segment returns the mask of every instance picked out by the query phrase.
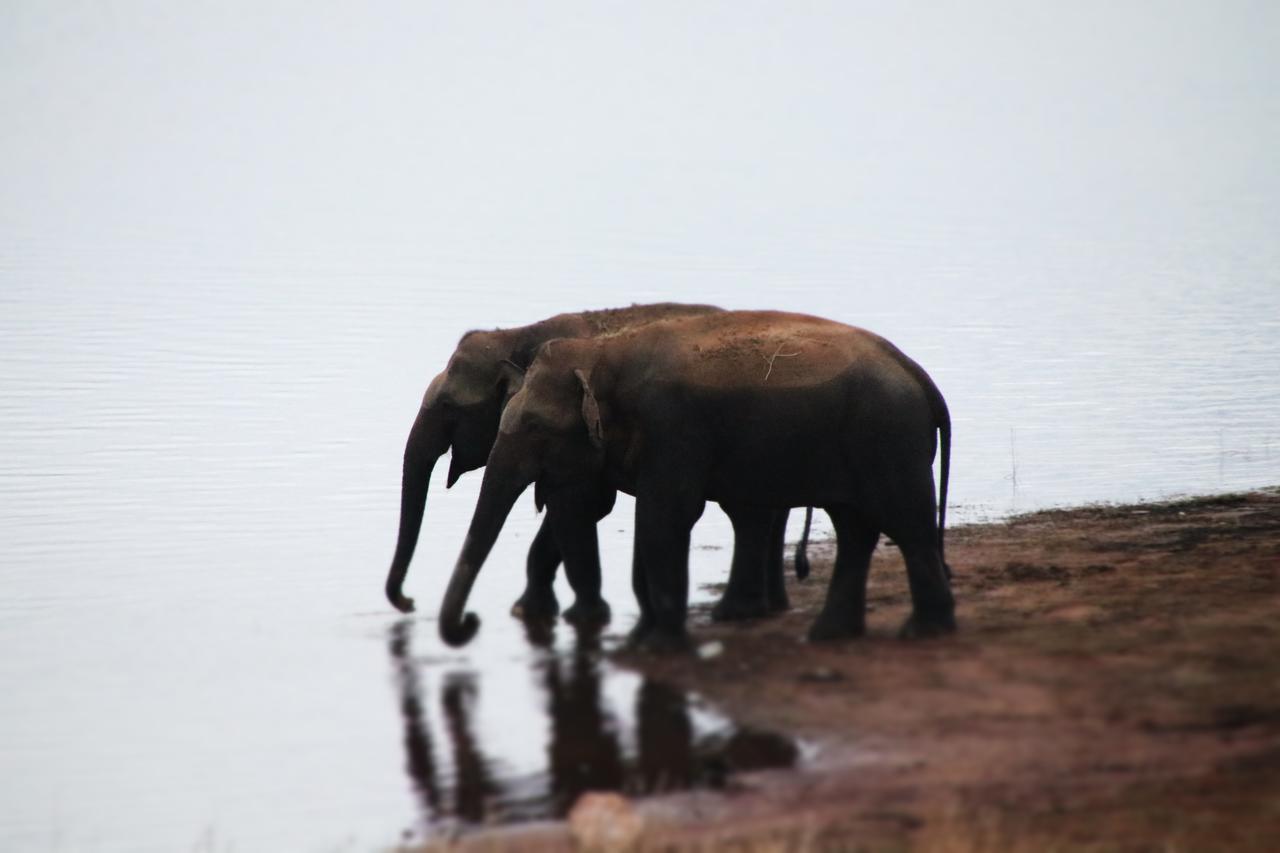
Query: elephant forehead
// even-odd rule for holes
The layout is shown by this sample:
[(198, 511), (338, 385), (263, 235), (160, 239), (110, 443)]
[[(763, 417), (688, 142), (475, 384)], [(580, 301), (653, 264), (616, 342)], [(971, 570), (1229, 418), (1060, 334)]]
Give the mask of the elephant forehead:
[(576, 410), (560, 395), (547, 395), (529, 386), (524, 386), (509, 402), (502, 413), (498, 430), (506, 435), (530, 429), (561, 428), (572, 426), (575, 421)]
[(441, 396), (458, 405), (468, 405), (477, 403), (496, 395), (497, 360), (491, 363), (472, 358), (460, 358), (455, 356), (450, 362), (443, 376), (440, 391)]
[(442, 401), (443, 390), (447, 380), (446, 374), (442, 372), (434, 377), (428, 386), (423, 398), (422, 405), (425, 408), (433, 408), (438, 406)]

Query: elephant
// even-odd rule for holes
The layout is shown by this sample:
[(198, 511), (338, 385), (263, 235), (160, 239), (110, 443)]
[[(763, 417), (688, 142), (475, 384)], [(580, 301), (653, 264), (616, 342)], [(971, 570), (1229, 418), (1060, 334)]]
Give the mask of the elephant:
[[(770, 311), (732, 311), (658, 322), (605, 338), (551, 341), (543, 345), (503, 413), (473, 518), (441, 605), (438, 630), (446, 644), (465, 645), (480, 626), (476, 615), (465, 611), (468, 594), (517, 497), (532, 483), (539, 503), (574, 510), (599, 482), (636, 496), (632, 582), (641, 614), (630, 641), (655, 650), (686, 646), (689, 533), (708, 499), (720, 502), (733, 519), (756, 516), (756, 527), (734, 525), (738, 536), (768, 537), (761, 529), (778, 507), (819, 506), (832, 518), (839, 549), (824, 607), (808, 633), (812, 641), (858, 636), (865, 632), (865, 597), (870, 558), (882, 531), (893, 539), (905, 558), (913, 608), (900, 633), (908, 638), (955, 631), (954, 603), (943, 553), (951, 436), (950, 416), (944, 398), (924, 369), (885, 339), (863, 329), (812, 316)], [(942, 460), (936, 501), (932, 465), (940, 443)]]
[[(462, 337), (445, 370), (431, 381), (406, 443), (403, 461), (399, 535), (384, 589), (389, 602), (401, 612), (412, 612), (415, 604), (402, 590), (420, 531), (431, 474), (440, 455), (452, 451), (446, 486), (451, 487), (462, 474), (483, 467), (496, 438), (503, 408), (523, 383), (523, 373), (542, 344), (555, 338), (590, 338), (617, 333), (651, 322), (677, 317), (700, 316), (723, 311), (711, 305), (663, 303), (563, 314), (527, 326), (468, 333)], [(560, 611), (552, 585), (564, 549), (575, 552), (565, 569), (577, 600), (564, 614), (569, 621), (607, 622), (610, 608), (600, 595), (599, 559), (593, 523), (611, 510), (616, 493), (605, 487), (583, 497), (582, 514), (593, 515), (592, 524), (562, 523), (557, 513), (548, 511), (531, 545), (526, 564), (527, 586), (513, 607), (514, 614), (530, 620), (553, 619)], [(770, 564), (771, 578), (762, 594), (758, 583), (731, 583), (717, 609), (718, 618), (729, 619), (763, 615), (787, 607), (786, 595), (782, 580), (782, 539), (786, 516), (771, 517)], [(797, 572), (802, 578), (808, 569), (803, 555), (808, 532), (797, 547)]]

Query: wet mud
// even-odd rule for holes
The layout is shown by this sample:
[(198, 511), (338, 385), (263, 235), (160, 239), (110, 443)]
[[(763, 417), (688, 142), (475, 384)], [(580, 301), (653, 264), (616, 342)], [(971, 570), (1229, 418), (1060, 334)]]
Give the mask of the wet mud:
[(1168, 503), (1044, 512), (948, 532), (948, 560), (954, 569), (960, 631), (953, 637), (908, 643), (895, 636), (910, 607), (902, 561), (893, 545), (882, 540), (872, 565), (867, 637), (818, 646), (802, 639), (822, 603), (834, 553), (830, 544), (814, 547), (809, 581), (788, 583), (794, 607), (784, 616), (735, 625), (712, 624), (704, 610), (692, 617), (697, 642), (722, 646), (715, 655), (646, 656), (614, 653), (614, 660), (674, 689), (695, 690), (744, 726), (785, 733), (815, 746), (813, 757), (795, 768), (742, 773), (731, 788), (605, 800), (588, 795), (568, 810), (568, 819), (434, 840), (426, 848), (490, 849), (775, 850), (1272, 850), (1280, 829), (1280, 490), (1273, 490)]

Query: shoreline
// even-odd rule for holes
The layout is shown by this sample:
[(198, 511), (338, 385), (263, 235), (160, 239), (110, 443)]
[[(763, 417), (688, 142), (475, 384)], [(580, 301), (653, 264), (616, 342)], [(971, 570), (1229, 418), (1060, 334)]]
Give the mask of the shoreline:
[(732, 624), (711, 624), (706, 606), (693, 610), (689, 626), (699, 646), (717, 640), (724, 649), (711, 658), (613, 653), (617, 664), (695, 692), (741, 723), (799, 737), (813, 747), (813, 758), (796, 769), (743, 774), (725, 791), (694, 791), (634, 801), (589, 794), (569, 820), (471, 832), (416, 849), (512, 850), (582, 848), (629, 850), (1015, 850), (1272, 849), (1280, 824), (1280, 487), (1250, 493), (1044, 511), (947, 530), (947, 550), (957, 601), (958, 634), (936, 640), (900, 641), (895, 635), (909, 608), (905, 571), (896, 549), (882, 539), (871, 564), (866, 638), (819, 645), (803, 642), (805, 632), (824, 599), (835, 543), (813, 543), (808, 581), (787, 580), (793, 608), (779, 617)]

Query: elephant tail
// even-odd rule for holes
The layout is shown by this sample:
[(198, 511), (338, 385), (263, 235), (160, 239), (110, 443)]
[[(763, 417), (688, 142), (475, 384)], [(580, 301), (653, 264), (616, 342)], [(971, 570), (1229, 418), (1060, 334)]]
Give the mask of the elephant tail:
[(940, 466), (938, 520), (938, 541), (939, 555), (948, 578), (951, 578), (951, 569), (945, 558), (944, 542), (951, 445), (951, 424), (948, 407), (937, 388), (933, 385), (931, 397), (937, 399), (934, 405), (940, 441)]
[(807, 549), (810, 536), (811, 525), (813, 514), (813, 507), (807, 507), (802, 535), (796, 546), (793, 563), (795, 574), (798, 580), (805, 580), (810, 572), (810, 566), (807, 556)]
[(934, 420), (934, 427), (939, 432), (940, 455), (940, 469), (938, 495), (938, 549), (947, 577), (951, 578), (951, 570), (945, 559), (944, 543), (951, 448), (951, 421), (948, 407), (942, 394), (924, 368), (885, 340), (884, 344), (894, 359), (918, 381), (925, 395)]

